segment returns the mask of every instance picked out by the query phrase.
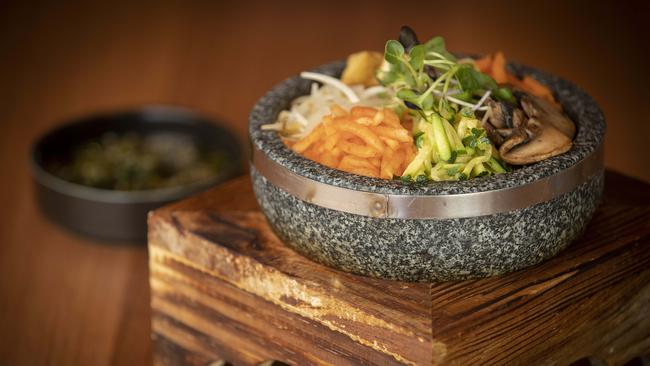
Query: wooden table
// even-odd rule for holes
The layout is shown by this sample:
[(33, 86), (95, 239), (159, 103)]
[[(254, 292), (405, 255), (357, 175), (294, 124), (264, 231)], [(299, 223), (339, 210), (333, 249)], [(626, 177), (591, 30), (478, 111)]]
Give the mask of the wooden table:
[[(274, 235), (255, 202), (248, 178), (239, 178), (196, 197), (156, 210), (149, 218), (149, 248), (154, 360), (156, 365), (204, 365), (223, 358), (236, 365), (257, 365), (269, 359), (298, 365), (564, 365), (591, 358), (613, 366), (622, 365), (639, 356), (650, 355), (650, 186), (607, 174), (608, 192), (583, 236), (557, 256), (541, 264), (506, 275), (483, 279), (441, 283), (408, 283), (367, 278), (338, 271), (312, 262), (287, 247)], [(637, 196), (612, 194), (611, 187), (624, 192), (642, 192)]]
[[(410, 23), (424, 35), (445, 34), (452, 49), (485, 52), (501, 49), (511, 58), (563, 75), (584, 87), (601, 105), (609, 121), (606, 143), (606, 165), (649, 181), (648, 159), (644, 159), (646, 136), (650, 135), (648, 120), (638, 109), (650, 98), (646, 68), (648, 36), (644, 30), (648, 4), (594, 3), (590, 8), (558, 1), (535, 8), (518, 2), (434, 2), (421, 9), (392, 2), (296, 2), (124, 1), (88, 2), (1, 2), (0, 9), (0, 200), (4, 207), (0, 214), (0, 364), (15, 365), (140, 365), (150, 363), (148, 273), (146, 248), (128, 245), (110, 246), (76, 236), (46, 221), (38, 212), (31, 191), (27, 157), (30, 144), (38, 135), (70, 118), (152, 103), (178, 104), (193, 108), (208, 116), (225, 120), (244, 142), (247, 114), (256, 99), (278, 81), (301, 70), (364, 48), (380, 49), (386, 38), (394, 36), (401, 23)], [(616, 190), (640, 183), (609, 173), (607, 194), (635, 194)]]

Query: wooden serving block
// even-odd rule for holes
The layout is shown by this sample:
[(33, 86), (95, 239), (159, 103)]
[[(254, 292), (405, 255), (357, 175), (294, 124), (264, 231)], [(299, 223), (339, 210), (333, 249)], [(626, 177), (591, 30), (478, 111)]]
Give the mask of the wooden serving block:
[(638, 356), (650, 354), (650, 185), (607, 171), (605, 198), (583, 237), (558, 256), (538, 266), (504, 276), (459, 282), (437, 283), (405, 283), (367, 278), (338, 271), (307, 260), (284, 245), (272, 232), (256, 204), (248, 178), (240, 178), (192, 198), (149, 214), (149, 252), (154, 360), (157, 365), (208, 365), (212, 364), (257, 365), (273, 359), (292, 365), (567, 365), (582, 359), (620, 366)]

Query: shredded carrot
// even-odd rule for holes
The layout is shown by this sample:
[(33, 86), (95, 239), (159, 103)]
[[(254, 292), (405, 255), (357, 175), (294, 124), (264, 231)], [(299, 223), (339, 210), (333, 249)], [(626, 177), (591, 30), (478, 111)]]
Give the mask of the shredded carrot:
[(476, 66), (480, 71), (484, 73), (488, 73), (491, 71), (492, 63), (492, 55), (487, 54), (489, 55), (486, 55), (481, 58), (474, 61)]
[(522, 80), (522, 84), (533, 94), (543, 97), (548, 96), (552, 96), (552, 93), (549, 88), (538, 81), (529, 75), (525, 75)]
[(526, 87), (524, 85), (523, 87), (523, 82), (519, 78), (514, 75), (510, 73), (508, 73), (507, 76), (507, 83), (518, 88), (523, 89)]
[(498, 83), (507, 83), (507, 78), (506, 61), (503, 53), (499, 51), (494, 55), (493, 62), (491, 66), (493, 79)]
[(561, 106), (555, 99), (552, 92), (547, 86), (527, 74), (521, 79), (507, 71), (506, 64), (506, 59), (503, 52), (499, 51), (492, 55), (487, 55), (474, 61), (476, 68), (492, 77), (498, 84), (509, 84), (514, 87), (522, 90), (544, 99), (559, 107)]
[(310, 134), (290, 146), (294, 151), (312, 160), (332, 168), (366, 176), (388, 179), (392, 179), (396, 175), (402, 175), (404, 170), (414, 158), (416, 153), (411, 130), (403, 127), (397, 114), (388, 108), (376, 109), (371, 107), (357, 106), (351, 108), (350, 113), (336, 104), (331, 107), (332, 114), (323, 117), (322, 122)]

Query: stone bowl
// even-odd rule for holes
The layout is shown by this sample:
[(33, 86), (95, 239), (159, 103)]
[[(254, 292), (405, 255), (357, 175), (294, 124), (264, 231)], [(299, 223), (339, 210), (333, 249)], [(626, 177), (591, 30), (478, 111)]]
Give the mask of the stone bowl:
[[(577, 125), (577, 132), (572, 149), (564, 154), (502, 174), (456, 182), (409, 183), (359, 176), (329, 168), (302, 157), (285, 146), (276, 131), (261, 131), (261, 124), (274, 122), (279, 112), (287, 108), (294, 98), (309, 93), (310, 81), (294, 76), (278, 84), (256, 103), (249, 116), (249, 135), (252, 149), (250, 171), (256, 198), (271, 227), (286, 244), (305, 256), (328, 266), (360, 275), (403, 281), (444, 281), (486, 277), (506, 273), (537, 264), (555, 255), (581, 235), (600, 201), (603, 189), (603, 141), (605, 130), (604, 116), (593, 99), (576, 86), (560, 78), (523, 65), (509, 64), (510, 70), (518, 75), (529, 74), (551, 87), (565, 111)], [(312, 70), (338, 77), (345, 64), (338, 61)]]

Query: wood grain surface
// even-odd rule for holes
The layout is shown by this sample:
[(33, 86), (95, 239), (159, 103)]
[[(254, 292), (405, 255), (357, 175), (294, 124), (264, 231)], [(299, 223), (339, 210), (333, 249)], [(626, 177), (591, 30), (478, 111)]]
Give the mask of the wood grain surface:
[[(434, 284), (385, 281), (343, 273), (309, 261), (283, 245), (272, 232), (260, 211), (249, 204), (253, 198), (248, 178), (240, 178), (202, 195), (156, 211), (149, 218), (149, 243), (155, 360), (161, 365), (181, 365), (174, 353), (193, 360), (225, 359), (238, 365), (254, 365), (268, 359), (276, 359), (293, 365), (388, 364), (427, 365), (566, 365), (587, 357), (597, 358), (609, 365), (622, 365), (636, 357), (650, 353), (650, 219), (650, 186), (642, 183), (636, 202), (607, 195), (583, 236), (558, 256), (540, 265), (507, 275), (478, 280)], [(619, 189), (635, 189), (631, 183)], [(240, 197), (237, 202), (227, 197)]]
[[(420, 364), (429, 364), (433, 346), (430, 342), (429, 285), (379, 281), (338, 272), (323, 266), (318, 266), (287, 248), (273, 235), (259, 211), (236, 211), (232, 213), (212, 213), (187, 207), (188, 211), (174, 211), (168, 218), (155, 214), (150, 220), (150, 267), (152, 272), (153, 308), (155, 313), (166, 310), (158, 307), (157, 299), (168, 292), (178, 296), (179, 285), (171, 285), (163, 275), (169, 271), (176, 271), (178, 267), (196, 268), (207, 273), (199, 278), (187, 274), (183, 277), (188, 284), (204, 284), (213, 278), (222, 279), (230, 284), (284, 308), (290, 309), (290, 314), (295, 314), (322, 325), (317, 334), (330, 329), (340, 338), (333, 349), (350, 345), (345, 336), (353, 338), (365, 347), (383, 349), (384, 353), (366, 352), (370, 354), (388, 355)], [(282, 341), (273, 347), (276, 352), (291, 352), (278, 359), (286, 362), (287, 356), (309, 354), (311, 339), (306, 346), (291, 349), (295, 341)], [(228, 314), (236, 321), (249, 316), (249, 311)], [(220, 340), (225, 343), (237, 342), (240, 337), (235, 334)], [(243, 338), (250, 342), (264, 341), (262, 334)], [(291, 357), (292, 364), (300, 365), (313, 363)], [(248, 350), (252, 353), (269, 349), (265, 344)], [(250, 182), (238, 181), (237, 195), (243, 198), (241, 186)], [(298, 320), (278, 329), (291, 329), (302, 322)], [(253, 364), (265, 359), (233, 360)], [(258, 319), (257, 327), (274, 328)], [(355, 352), (364, 347), (353, 347), (351, 354), (358, 353), (361, 358), (364, 352)], [(186, 319), (171, 312), (166, 315), (175, 319)], [(191, 299), (197, 299), (196, 295), (181, 294)], [(334, 365), (342, 362), (326, 358)], [(280, 332), (287, 338), (294, 333)], [(272, 320), (279, 309), (267, 317)], [(215, 246), (214, 243), (224, 243), (224, 247)], [(179, 309), (187, 303), (180, 300)], [(196, 294), (209, 299), (210, 295)], [(350, 364), (359, 363), (349, 359)], [(206, 317), (206, 322), (210, 322), (211, 317)]]
[[(244, 142), (248, 111), (257, 98), (277, 82), (308, 67), (336, 59), (362, 48), (379, 48), (404, 23), (410, 23), (424, 35), (444, 34), (452, 50), (486, 52), (501, 49), (511, 58), (553, 72), (578, 83), (596, 98), (607, 116), (606, 159), (607, 166), (649, 181), (648, 159), (643, 158), (649, 125), (643, 109), (649, 94), (647, 66), (649, 38), (645, 26), (648, 9), (647, 2), (549, 2), (489, 1), (403, 3), (374, 1), (352, 2), (248, 2), (123, 0), (119, 1), (1, 1), (0, 11), (0, 200), (4, 209), (0, 211), (0, 365), (143, 365), (151, 363), (149, 292), (146, 248), (138, 245), (108, 245), (74, 235), (48, 222), (38, 211), (32, 195), (27, 158), (30, 145), (37, 136), (67, 120), (99, 112), (121, 110), (151, 103), (183, 105), (228, 124)], [(610, 173), (607, 184), (613, 187), (629, 187), (631, 180)], [(611, 190), (607, 194), (634, 197), (639, 189)]]

